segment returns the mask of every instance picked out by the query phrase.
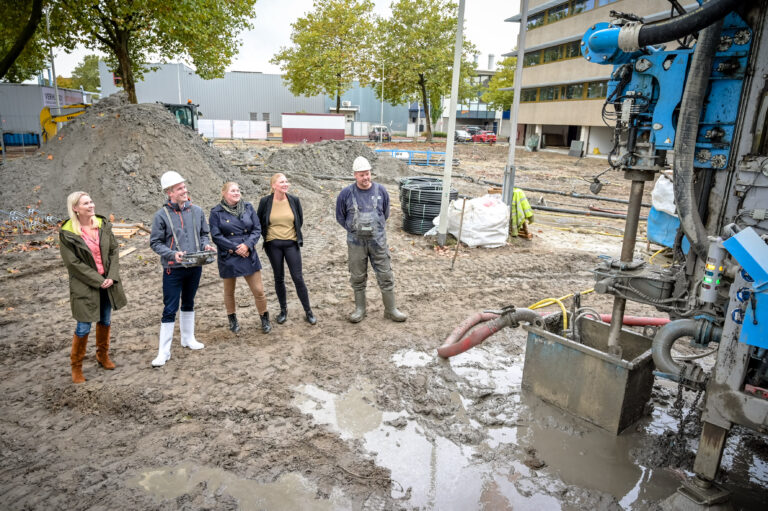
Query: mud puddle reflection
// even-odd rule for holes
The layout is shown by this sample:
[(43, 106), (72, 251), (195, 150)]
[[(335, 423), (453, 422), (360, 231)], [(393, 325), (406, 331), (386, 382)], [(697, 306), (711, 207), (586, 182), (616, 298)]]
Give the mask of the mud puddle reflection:
[(284, 474), (274, 483), (259, 483), (255, 481), (240, 478), (222, 469), (201, 467), (190, 463), (171, 467), (164, 467), (146, 470), (129, 482), (130, 486), (141, 488), (147, 492), (163, 500), (175, 499), (187, 494), (194, 494), (200, 491), (198, 485), (204, 483), (204, 492), (214, 495), (221, 493), (225, 493), (238, 500), (238, 509), (249, 510), (258, 510), (265, 509), (283, 511), (292, 511), (298, 509), (314, 511), (327, 511), (343, 509), (352, 509), (352, 504), (335, 489), (327, 500), (317, 500), (316, 495), (317, 489), (301, 475), (293, 473)]
[(654, 470), (637, 464), (628, 453), (641, 443), (642, 435), (668, 428), (670, 417), (658, 413), (635, 431), (616, 437), (573, 418), (521, 391), (523, 354), (506, 351), (500, 344), (489, 343), (458, 356), (445, 363), (438, 363), (426, 353), (406, 350), (395, 354), (391, 362), (399, 368), (419, 374), (447, 370), (455, 375), (450, 401), (458, 407), (449, 421), (462, 423), (484, 434), (480, 442), (457, 443), (438, 433), (429, 423), (406, 412), (385, 412), (376, 408), (375, 387), (362, 377), (345, 393), (337, 395), (311, 385), (297, 387), (294, 405), (346, 439), (359, 439), (378, 465), (390, 469), (392, 481), (391, 496), (409, 506), (430, 509), (570, 509), (574, 507), (600, 509), (618, 505), (625, 509), (641, 509), (672, 494), (679, 484), (679, 476), (671, 470)]

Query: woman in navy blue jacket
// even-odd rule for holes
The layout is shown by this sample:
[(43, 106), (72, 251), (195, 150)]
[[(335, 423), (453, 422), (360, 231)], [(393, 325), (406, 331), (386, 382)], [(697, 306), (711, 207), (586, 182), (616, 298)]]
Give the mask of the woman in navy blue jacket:
[(297, 293), (305, 312), (305, 318), (311, 325), (315, 325), (317, 320), (311, 309), (308, 291), (303, 279), (301, 254), (300, 247), (304, 244), (301, 229), (303, 222), (303, 211), (298, 197), (288, 194), (289, 184), (285, 175), (278, 173), (272, 176), (271, 181), (272, 193), (260, 200), (258, 211), (259, 220), (263, 226), (264, 248), (272, 266), (275, 282), (275, 290), (280, 306), (280, 312), (276, 319), (278, 324), (284, 323), (287, 319), (286, 289), (284, 280), (285, 272), (284, 267), (286, 262)]
[(222, 201), (211, 210), (209, 222), (211, 238), (218, 249), (218, 263), (219, 273), (224, 282), (224, 299), (229, 321), (230, 330), (236, 333), (241, 330), (237, 319), (234, 292), (237, 277), (244, 277), (254, 297), (264, 333), (269, 333), (271, 329), (261, 273), (261, 264), (255, 249), (261, 233), (261, 226), (255, 210), (250, 203), (242, 200), (239, 185), (233, 182), (226, 182), (222, 189)]

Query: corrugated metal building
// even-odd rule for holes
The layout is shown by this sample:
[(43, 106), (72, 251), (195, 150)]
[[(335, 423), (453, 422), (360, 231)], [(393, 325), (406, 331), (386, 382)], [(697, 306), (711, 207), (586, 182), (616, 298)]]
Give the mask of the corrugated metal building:
[[(146, 73), (143, 80), (136, 84), (137, 100), (142, 103), (148, 102), (185, 103), (189, 100), (198, 105), (205, 119), (214, 119), (266, 121), (272, 126), (281, 127), (281, 113), (330, 113), (331, 102), (335, 112), (335, 101), (320, 95), (307, 97), (293, 95), (284, 83), (281, 75), (255, 72), (226, 72), (223, 79), (203, 80), (190, 68), (182, 64), (157, 64), (158, 70)], [(358, 108), (354, 111), (354, 121), (378, 123), (380, 115), (380, 104), (375, 98), (373, 91), (367, 88), (362, 88), (356, 83), (354, 89), (345, 94), (343, 100)], [(102, 94), (106, 96), (121, 90), (115, 83), (115, 78), (103, 61), (99, 65)], [(405, 126), (407, 107), (394, 107), (385, 103), (385, 122), (393, 121), (392, 126)]]
[[(186, 103), (188, 99), (199, 105), (199, 109), (205, 118), (214, 119), (247, 120), (269, 121), (273, 126), (280, 126), (280, 117), (283, 112), (298, 112), (323, 113), (324, 100), (322, 96), (294, 96), (283, 84), (280, 75), (267, 74), (251, 72), (227, 72), (222, 79), (205, 80), (195, 74), (194, 70), (182, 64), (158, 64), (158, 70), (145, 73), (144, 79), (136, 84), (137, 99), (141, 103), (149, 103), (158, 101), (168, 103)], [(115, 83), (114, 75), (108, 69), (105, 63), (99, 62), (99, 69), (102, 93), (106, 96), (121, 90)]]
[[(360, 87), (359, 83), (355, 81), (351, 90), (343, 94), (341, 98), (342, 106), (339, 112), (346, 114), (348, 119), (357, 122), (366, 122), (372, 124), (380, 124), (382, 118), (381, 111), (381, 103), (371, 87)], [(392, 132), (405, 132), (408, 120), (408, 105), (395, 106), (384, 101), (383, 110), (383, 123), (388, 126)], [(325, 97), (325, 113), (336, 113), (336, 98)]]

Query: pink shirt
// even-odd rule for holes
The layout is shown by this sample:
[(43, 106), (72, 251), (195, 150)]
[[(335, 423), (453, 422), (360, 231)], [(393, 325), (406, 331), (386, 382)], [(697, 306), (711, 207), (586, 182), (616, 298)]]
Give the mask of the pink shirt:
[(93, 255), (97, 270), (100, 275), (104, 275), (105, 271), (104, 270), (99, 242), (98, 230), (96, 230), (96, 237), (92, 238), (87, 235), (83, 231), (81, 236), (82, 238)]

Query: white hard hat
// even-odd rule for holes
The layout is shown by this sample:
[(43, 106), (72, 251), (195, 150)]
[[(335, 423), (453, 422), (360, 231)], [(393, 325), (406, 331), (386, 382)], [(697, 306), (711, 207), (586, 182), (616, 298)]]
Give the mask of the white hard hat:
[(362, 156), (358, 156), (353, 163), (353, 172), (368, 171), (372, 169), (371, 165), (368, 160)]
[(166, 171), (161, 177), (160, 182), (162, 190), (165, 190), (175, 185), (186, 181), (180, 174), (174, 171)]

